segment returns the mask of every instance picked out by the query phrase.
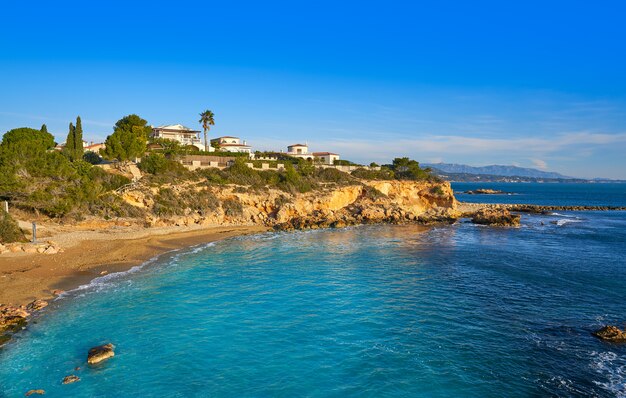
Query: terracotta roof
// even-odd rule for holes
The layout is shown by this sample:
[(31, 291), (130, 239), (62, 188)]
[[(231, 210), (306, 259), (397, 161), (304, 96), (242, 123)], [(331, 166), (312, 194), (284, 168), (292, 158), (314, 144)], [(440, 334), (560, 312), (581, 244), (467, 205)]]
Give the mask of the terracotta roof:
[(339, 156), (339, 154), (327, 152), (314, 152), (312, 153), (314, 156), (329, 155), (334, 155)]
[(299, 146), (308, 147), (308, 145), (300, 144), (292, 144), (294, 145), (290, 145), (287, 147), (292, 147)]
[(226, 138), (230, 138), (239, 139), (239, 137), (229, 136), (223, 136), (215, 138), (216, 139)]
[(234, 147), (250, 147), (249, 145), (241, 144), (237, 144), (223, 143), (225, 144), (220, 144), (221, 147), (231, 146)]

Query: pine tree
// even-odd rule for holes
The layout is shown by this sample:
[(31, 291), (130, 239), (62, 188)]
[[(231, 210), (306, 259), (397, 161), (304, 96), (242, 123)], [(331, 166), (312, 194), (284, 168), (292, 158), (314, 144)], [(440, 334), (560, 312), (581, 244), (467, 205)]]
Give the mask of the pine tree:
[(84, 152), (83, 142), (83, 138), (82, 123), (79, 115), (76, 120), (76, 126), (74, 132), (74, 152), (75, 160), (82, 159)]

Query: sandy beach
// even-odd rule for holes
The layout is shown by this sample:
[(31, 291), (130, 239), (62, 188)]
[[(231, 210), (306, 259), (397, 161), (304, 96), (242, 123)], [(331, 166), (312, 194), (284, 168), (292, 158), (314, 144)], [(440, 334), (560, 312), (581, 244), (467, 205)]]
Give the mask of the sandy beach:
[(35, 299), (49, 299), (53, 297), (53, 290), (70, 290), (88, 282), (102, 274), (123, 271), (161, 254), (171, 250), (243, 235), (267, 231), (267, 227), (259, 226), (205, 226), (146, 228), (135, 226), (116, 226), (105, 228), (78, 229), (65, 227), (50, 227), (46, 234), (45, 240), (51, 239), (64, 251), (60, 253), (50, 255), (35, 253), (5, 253), (0, 256), (0, 303), (16, 305), (23, 305)]

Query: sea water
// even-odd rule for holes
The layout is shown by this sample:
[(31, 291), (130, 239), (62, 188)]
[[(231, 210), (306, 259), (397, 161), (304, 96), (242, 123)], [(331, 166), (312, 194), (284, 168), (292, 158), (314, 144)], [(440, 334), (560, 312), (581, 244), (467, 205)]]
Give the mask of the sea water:
[[(45, 388), (47, 397), (290, 397), (297, 396), (320, 397), (445, 397), (626, 396), (626, 345), (605, 343), (593, 337), (590, 332), (607, 323), (622, 326), (626, 323), (626, 212), (559, 212), (549, 215), (523, 215), (521, 228), (489, 228), (464, 222), (430, 228), (414, 226), (364, 226), (343, 229), (264, 234), (235, 238), (169, 253), (129, 273), (108, 275), (59, 299), (0, 352), (0, 397), (20, 397), (30, 389)], [(116, 356), (95, 367), (85, 365), (88, 348), (110, 342), (116, 346)], [(81, 381), (63, 386), (62, 378), (73, 373)], [(514, 192), (520, 184), (509, 184), (505, 190)]]

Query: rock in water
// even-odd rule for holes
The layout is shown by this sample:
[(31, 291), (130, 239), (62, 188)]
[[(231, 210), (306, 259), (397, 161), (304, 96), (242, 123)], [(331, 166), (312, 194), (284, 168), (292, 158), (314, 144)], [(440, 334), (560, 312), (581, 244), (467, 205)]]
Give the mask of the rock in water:
[(91, 348), (88, 353), (88, 364), (95, 364), (114, 356), (114, 350), (113, 352), (114, 346), (110, 343), (107, 344)]
[(64, 384), (69, 384), (80, 381), (80, 378), (77, 376), (73, 375), (69, 375), (65, 377), (62, 382)]
[(519, 226), (521, 217), (520, 215), (511, 214), (507, 209), (502, 208), (494, 209), (485, 208), (476, 212), (473, 216), (471, 221), (476, 224), (496, 226)]
[(469, 194), (473, 195), (480, 194), (489, 194), (493, 195), (498, 194), (506, 194), (506, 192), (499, 190), (498, 190), (479, 188), (480, 189), (466, 191), (465, 194)]
[(37, 299), (27, 305), (26, 308), (29, 311), (37, 311), (48, 306), (48, 302), (44, 300), (38, 299)]
[(41, 389), (33, 389), (26, 392), (25, 396), (30, 396), (34, 394), (43, 395), (45, 394), (45, 390)]
[(603, 340), (613, 342), (626, 342), (626, 331), (623, 331), (615, 326), (607, 325), (593, 332), (593, 335)]

